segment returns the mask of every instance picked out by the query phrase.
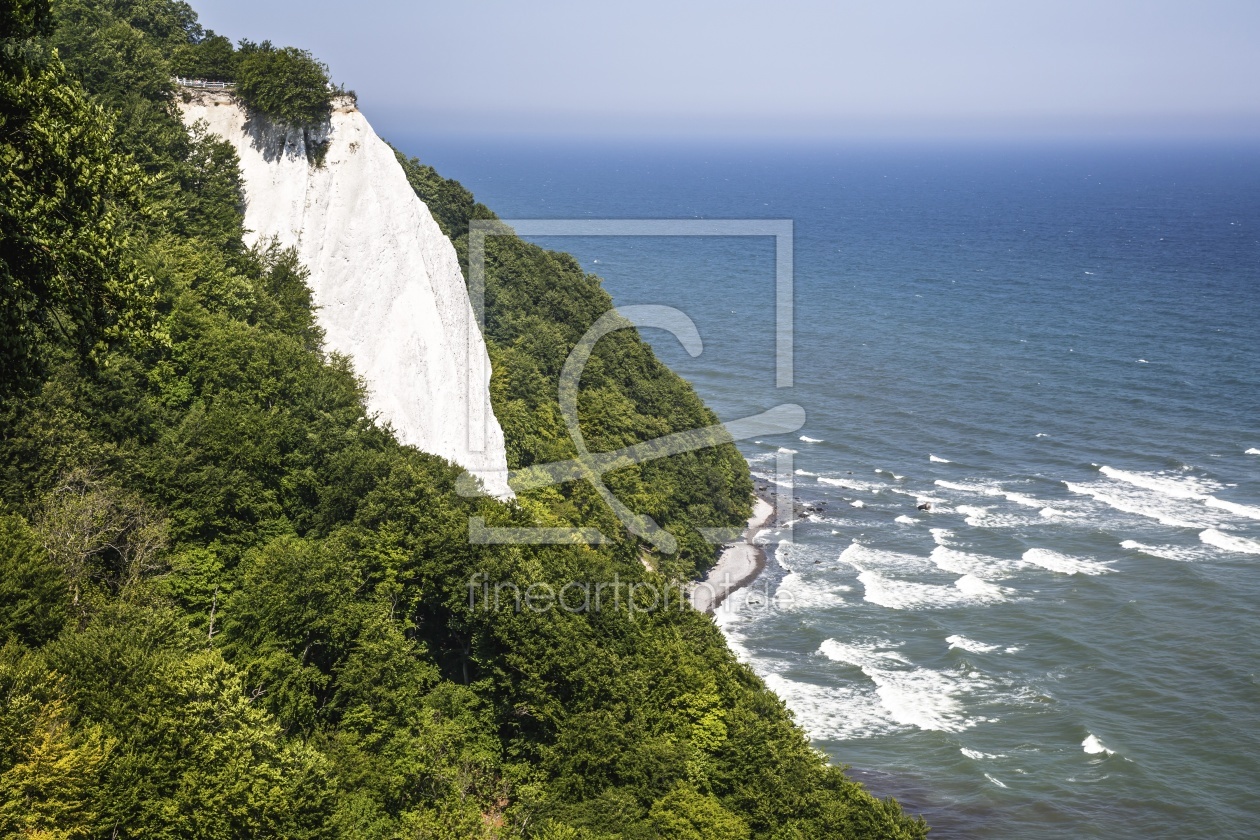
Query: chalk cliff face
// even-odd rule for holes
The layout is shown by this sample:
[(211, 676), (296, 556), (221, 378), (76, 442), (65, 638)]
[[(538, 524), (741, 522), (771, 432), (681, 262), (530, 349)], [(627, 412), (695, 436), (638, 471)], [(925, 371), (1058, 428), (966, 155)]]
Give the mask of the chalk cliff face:
[[(328, 349), (348, 355), (369, 389), (368, 406), (393, 427), (401, 441), (454, 462), (480, 478), (489, 494), (510, 498), (503, 434), (489, 402), (490, 364), (452, 244), (409, 185), (393, 153), (349, 100), (339, 100), (328, 131), (316, 133), (279, 129), (251, 116), (228, 94), (202, 92), (182, 107), (186, 125), (204, 120), (210, 131), (232, 143), (240, 158), (247, 203), (245, 217), (249, 243), (276, 238), (282, 246), (293, 246), (310, 272), (310, 284)], [(308, 144), (327, 144), (322, 166), (308, 160)]]

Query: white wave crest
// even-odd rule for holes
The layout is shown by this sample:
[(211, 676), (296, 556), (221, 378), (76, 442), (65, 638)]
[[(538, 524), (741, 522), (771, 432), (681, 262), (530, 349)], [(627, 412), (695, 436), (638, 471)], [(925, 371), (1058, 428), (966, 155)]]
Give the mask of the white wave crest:
[(1176, 562), (1193, 562), (1206, 559), (1205, 549), (1200, 548), (1191, 548), (1172, 545), (1161, 545), (1155, 546), (1143, 544), (1134, 540), (1125, 540), (1119, 544), (1127, 550), (1138, 551), (1148, 555)]
[(960, 753), (969, 758), (974, 760), (989, 759), (997, 759), (1007, 757), (1003, 754), (990, 754), (960, 746)]
[(983, 679), (968, 679), (962, 675), (916, 667), (902, 655), (879, 644), (843, 644), (834, 639), (826, 639), (820, 647), (819, 653), (834, 661), (857, 667), (876, 685), (875, 692), (890, 719), (899, 724), (913, 726), (926, 731), (960, 731), (979, 722), (965, 715), (963, 699), (970, 691), (988, 686)]
[(994, 485), (968, 484), (939, 480), (934, 481), (935, 485), (952, 490), (996, 497), (1001, 497), (1020, 505), (1030, 507), (1041, 508), (1046, 504), (1042, 501), (1026, 495), (1005, 490), (999, 486)]
[(932, 454), (929, 454), (929, 461), (935, 463), (953, 463), (947, 459), (941, 458)]
[(988, 773), (984, 773), (985, 778), (995, 785), (1001, 788), (1007, 788), (1007, 785), (999, 780)]
[(803, 435), (798, 438), (803, 442), (811, 444), (817, 444), (825, 441), (821, 439), (816, 439)]
[(864, 601), (891, 609), (910, 610), (990, 604), (1006, 600), (1006, 590), (971, 575), (963, 575), (951, 585), (940, 585), (906, 581), (887, 577), (877, 571), (860, 569), (858, 579), (865, 588)]
[(852, 587), (841, 585), (831, 585), (815, 580), (808, 580), (796, 572), (790, 572), (780, 583), (773, 597), (774, 607), (783, 611), (804, 610), (814, 610), (845, 605), (843, 594), (852, 591)]
[(1216, 489), (1219, 485), (1185, 476), (1170, 477), (1166, 475), (1139, 473), (1116, 469), (1109, 466), (1103, 466), (1098, 469), (1100, 473), (1114, 480), (1123, 482), (1171, 497), (1181, 499), (1200, 500), (1206, 498), (1208, 489)]
[(1156, 520), (1162, 524), (1172, 527), (1199, 529), (1208, 527), (1212, 524), (1202, 520), (1194, 521), (1184, 517), (1181, 511), (1170, 511), (1168, 506), (1148, 497), (1144, 498), (1112, 491), (1112, 488), (1105, 488), (1094, 485), (1079, 484), (1065, 481), (1065, 485), (1070, 492), (1093, 497), (1097, 501), (1118, 511)]
[(927, 574), (933, 572), (934, 566), (930, 559), (921, 556), (874, 548), (854, 541), (842, 551), (838, 558), (840, 562), (849, 564), (858, 570), (874, 568), (884, 571), (891, 571), (910, 574)]
[(1260, 455), (1260, 448), (1254, 448), (1254, 447), (1246, 450), (1244, 454), (1253, 455)]
[(1053, 572), (1071, 575), (1075, 574), (1098, 575), (1115, 571), (1111, 566), (1099, 561), (1076, 558), (1046, 549), (1032, 548), (1024, 552), (1023, 560), (1031, 564)]
[(818, 478), (818, 482), (821, 483), (861, 492), (868, 492), (876, 494), (882, 492), (887, 486), (880, 483), (870, 482), (866, 482), (854, 479), (837, 478), (824, 476)]
[(762, 675), (767, 687), (776, 693), (791, 708), (800, 724), (814, 740), (858, 740), (896, 731), (902, 727), (891, 721), (875, 692), (865, 685), (823, 686), (791, 680), (777, 673), (767, 673)]
[(1001, 646), (995, 645), (991, 645), (972, 640), (960, 635), (951, 635), (944, 640), (949, 643), (950, 649), (959, 649), (974, 653), (987, 653), (999, 650)]
[(933, 484), (945, 488), (965, 492), (979, 493), (986, 495), (997, 495), (996, 491), (990, 488), (980, 485), (973, 485), (936, 479)]
[(1086, 754), (1105, 754), (1109, 756), (1114, 754), (1114, 750), (1109, 749), (1100, 741), (1096, 735), (1090, 733), (1085, 740), (1081, 744)]
[(1226, 534), (1213, 528), (1202, 531), (1199, 535), (1202, 542), (1224, 550), (1237, 553), (1260, 554), (1260, 543), (1247, 539)]
[(784, 447), (780, 447), (777, 449), (777, 453), (782, 454), (798, 454), (797, 450)]
[(965, 516), (965, 522), (972, 527), (979, 527), (982, 521), (985, 517), (988, 511), (985, 507), (966, 505), (959, 505), (956, 510)]
[(1005, 491), (1000, 494), (1008, 500), (1022, 506), (1041, 509), (1044, 505), (1044, 502), (1035, 498), (1014, 492)]
[(1219, 499), (1213, 496), (1209, 496), (1203, 501), (1207, 506), (1213, 508), (1221, 509), (1238, 516), (1254, 519), (1260, 519), (1260, 507), (1250, 506)]
[(987, 580), (999, 580), (1008, 578), (1025, 568), (1027, 564), (1017, 561), (1006, 560), (965, 552), (939, 543), (930, 554), (930, 558), (937, 568), (953, 574), (970, 575)]
[(894, 521), (900, 524), (911, 525), (917, 524), (918, 520), (906, 515), (898, 515)]
[(1099, 471), (1110, 478), (1175, 499), (1201, 502), (1208, 507), (1225, 511), (1231, 514), (1247, 518), (1260, 519), (1260, 507), (1251, 506), (1217, 498), (1212, 492), (1221, 488), (1220, 484), (1214, 481), (1186, 476), (1171, 476), (1164, 474), (1153, 475), (1120, 470), (1104, 465)]
[(1016, 527), (1027, 524), (1030, 520), (1028, 516), (1016, 513), (1004, 512), (987, 507), (967, 505), (959, 505), (956, 510), (965, 516), (964, 521), (970, 526), (980, 528), (1001, 528)]
[(973, 575), (964, 575), (954, 582), (955, 587), (973, 602), (986, 603), (1005, 600), (1007, 591), (1001, 587), (983, 580)]

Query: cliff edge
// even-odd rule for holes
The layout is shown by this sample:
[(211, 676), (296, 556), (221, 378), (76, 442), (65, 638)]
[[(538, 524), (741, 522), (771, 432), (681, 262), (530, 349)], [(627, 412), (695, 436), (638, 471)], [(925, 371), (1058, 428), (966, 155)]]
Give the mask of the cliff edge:
[(228, 92), (195, 92), (181, 107), (186, 126), (203, 120), (210, 132), (232, 143), (240, 159), (246, 201), (245, 220), (247, 244), (276, 239), (284, 247), (293, 247), (310, 272), (309, 282), (328, 349), (347, 355), (368, 387), (367, 407), (393, 426), (400, 441), (454, 462), (479, 478), (490, 495), (510, 499), (503, 432), (493, 413), (489, 397), (490, 363), (453, 246), (409, 184), (393, 153), (348, 99), (337, 99), (328, 128), (317, 132), (277, 127), (247, 112)]

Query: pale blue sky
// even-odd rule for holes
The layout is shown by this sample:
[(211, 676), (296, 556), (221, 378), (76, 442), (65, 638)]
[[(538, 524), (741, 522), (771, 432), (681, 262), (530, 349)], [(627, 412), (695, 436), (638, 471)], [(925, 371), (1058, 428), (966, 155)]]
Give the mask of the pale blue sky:
[(629, 4), (587, 2), (398, 2), (394, 0), (192, 0), (205, 25), (223, 34), (308, 47), (331, 66), (334, 78), (359, 91), (361, 105), (378, 124), (462, 132), (830, 134), (1260, 134), (1260, 3), (1255, 0), (912, 0), (753, 3), (644, 0)]

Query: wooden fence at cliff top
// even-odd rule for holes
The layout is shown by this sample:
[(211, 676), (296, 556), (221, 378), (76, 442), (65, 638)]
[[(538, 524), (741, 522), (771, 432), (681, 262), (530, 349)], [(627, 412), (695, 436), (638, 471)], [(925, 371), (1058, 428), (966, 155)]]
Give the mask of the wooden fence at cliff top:
[(234, 83), (201, 79), (195, 79), (180, 77), (173, 77), (174, 84), (185, 87), (208, 90), (231, 90), (235, 87)]

